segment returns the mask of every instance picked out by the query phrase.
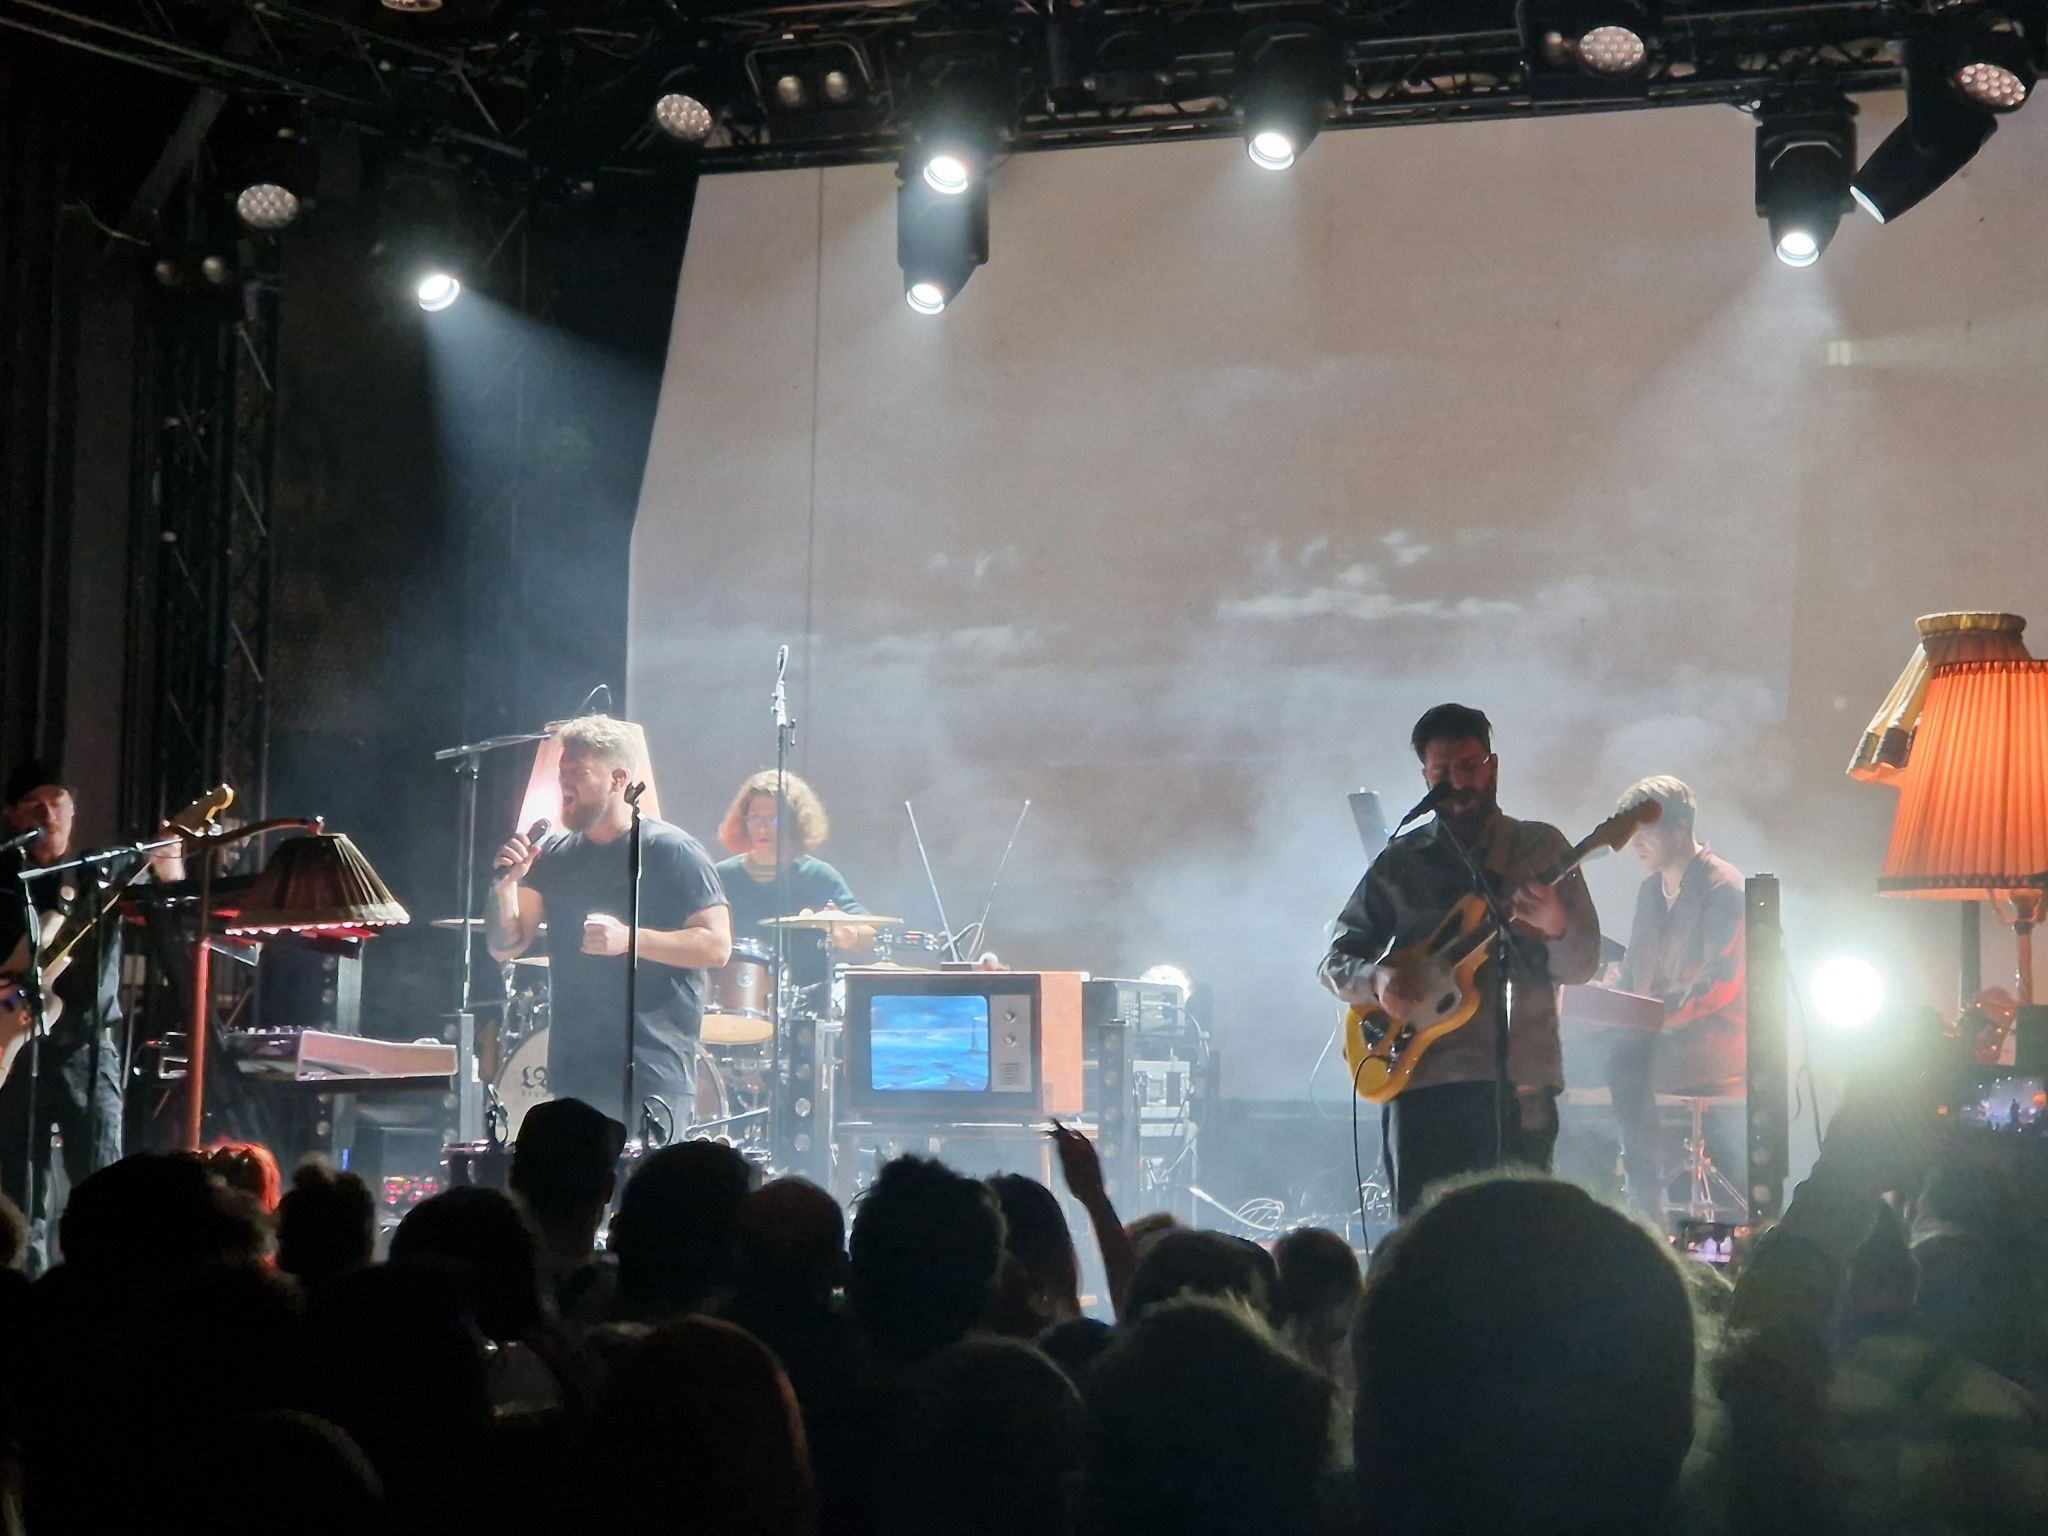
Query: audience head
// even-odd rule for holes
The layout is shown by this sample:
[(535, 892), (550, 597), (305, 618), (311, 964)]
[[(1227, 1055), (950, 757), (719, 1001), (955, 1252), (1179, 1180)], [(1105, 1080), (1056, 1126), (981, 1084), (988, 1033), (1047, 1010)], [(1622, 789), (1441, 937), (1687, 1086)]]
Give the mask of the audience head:
[(896, 1536), (954, 1536), (971, 1530), (981, 1536), (1067, 1536), (1071, 1529), (1069, 1482), (1080, 1460), (1082, 1401), (1064, 1373), (1037, 1349), (1013, 1339), (969, 1339), (940, 1351), (921, 1371), (898, 1446), (898, 1474), (889, 1498), (895, 1517), (887, 1526)]
[(1079, 1528), (1089, 1536), (1236, 1536), (1249, 1531), (1291, 1536), (1316, 1529), (1321, 1475), (1328, 1454), (1333, 1387), (1324, 1376), (1289, 1356), (1263, 1325), (1237, 1305), (1192, 1296), (1156, 1305), (1095, 1363), (1086, 1383), (1088, 1413)]
[(544, 1229), (571, 1223), (586, 1225), (594, 1232), (616, 1188), (616, 1171), (626, 1138), (623, 1125), (581, 1100), (566, 1097), (534, 1105), (523, 1118), (514, 1148), (509, 1183)]
[(1948, 1348), (2000, 1374), (2015, 1375), (2026, 1332), (2026, 1285), (2012, 1246), (1957, 1232), (1927, 1238), (1913, 1246), (1910, 1254), (1916, 1275), (1912, 1314), (1924, 1331)]
[(1496, 1176), (1447, 1188), (1390, 1238), (1374, 1259), (1353, 1340), (1358, 1383), (1355, 1424), (1356, 1475), (1390, 1536), (1477, 1536), (1510, 1528), (1594, 1533), (1642, 1530), (1666, 1511), (1692, 1434), (1694, 1321), (1679, 1261), (1645, 1229), (1571, 1185), (1539, 1177)]
[(320, 1285), (369, 1264), (375, 1248), (376, 1206), (368, 1186), (353, 1172), (338, 1172), (318, 1162), (305, 1162), (294, 1172), (292, 1188), (281, 1197), (277, 1215), (278, 1267), (310, 1287)]
[(60, 1242), (68, 1265), (79, 1271), (129, 1279), (214, 1264), (256, 1262), (263, 1254), (263, 1234), (253, 1202), (216, 1181), (200, 1158), (180, 1153), (131, 1155), (92, 1174), (73, 1191), (60, 1222)]
[(1003, 1255), (1004, 1223), (992, 1192), (979, 1181), (963, 1177), (936, 1160), (904, 1155), (889, 1162), (857, 1202), (851, 1238), (848, 1296), (861, 1329), (879, 1355), (898, 1362), (915, 1362), (960, 1339), (981, 1320)]
[(1283, 1235), (1273, 1247), (1278, 1282), (1273, 1307), (1276, 1321), (1288, 1322), (1332, 1315), (1351, 1316), (1362, 1293), (1362, 1275), (1356, 1254), (1344, 1238), (1323, 1228), (1297, 1228)]
[(1261, 1314), (1267, 1311), (1277, 1284), (1277, 1270), (1272, 1256), (1255, 1243), (1218, 1232), (1182, 1228), (1161, 1232), (1144, 1247), (1125, 1300), (1123, 1317), (1134, 1322), (1152, 1307), (1185, 1294), (1233, 1300)]
[(248, 1196), (264, 1213), (276, 1211), (281, 1193), (281, 1175), (275, 1158), (268, 1148), (258, 1143), (221, 1140), (205, 1152), (205, 1162), (210, 1172), (230, 1188)]
[(470, 1305), (480, 1329), (490, 1338), (503, 1344), (526, 1338), (539, 1329), (543, 1316), (538, 1261), (538, 1240), (523, 1210), (513, 1199), (496, 1189), (462, 1186), (441, 1193), (410, 1209), (390, 1241), (390, 1259), (395, 1263), (437, 1258), (459, 1266), (471, 1282)]
[[(602, 1462), (595, 1470), (611, 1525), (666, 1530), (687, 1513), (687, 1529), (711, 1536), (808, 1536), (815, 1519), (814, 1483), (802, 1418), (786, 1375), (766, 1346), (733, 1323), (689, 1315), (638, 1333), (616, 1334), (596, 1427)], [(687, 1472), (677, 1467), (681, 1455), (688, 1456)]]
[(769, 1182), (749, 1195), (743, 1246), (742, 1292), (751, 1304), (773, 1308), (822, 1309), (845, 1283), (847, 1266), (844, 1216), (836, 1200), (822, 1188), (802, 1178), (788, 1177)]
[(264, 1524), (302, 1536), (375, 1536), (389, 1527), (380, 1478), (352, 1439), (331, 1423), (301, 1412), (272, 1411), (228, 1417), (218, 1425), (218, 1441), (232, 1456), (232, 1474), (218, 1461), (184, 1457), (172, 1471), (180, 1491), (176, 1496), (183, 1525), (195, 1531), (222, 1531), (249, 1526), (258, 1511)]
[(734, 1282), (753, 1172), (741, 1154), (729, 1145), (711, 1141), (692, 1141), (666, 1147), (650, 1155), (629, 1177), (611, 1228), (611, 1246), (618, 1259), (620, 1296), (633, 1310), (663, 1313), (687, 1311)]
[(995, 1331), (1016, 1337), (1033, 1338), (1049, 1326), (1080, 1317), (1078, 1256), (1059, 1200), (1046, 1186), (1020, 1174), (998, 1174), (986, 1180), (1004, 1217), (1005, 1251), (987, 1322)]
[(1125, 1223), (1125, 1233), (1134, 1251), (1141, 1256), (1144, 1249), (1162, 1233), (1183, 1229), (1183, 1225), (1171, 1212), (1159, 1211), (1139, 1216)]

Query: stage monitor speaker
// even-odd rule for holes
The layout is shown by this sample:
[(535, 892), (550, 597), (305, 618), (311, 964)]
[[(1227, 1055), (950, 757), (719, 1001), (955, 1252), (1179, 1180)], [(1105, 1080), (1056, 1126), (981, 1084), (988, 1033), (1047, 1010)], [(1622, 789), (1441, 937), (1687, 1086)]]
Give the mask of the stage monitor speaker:
[(1745, 893), (1747, 1048), (1746, 1112), (1747, 1177), (1744, 1184), (1751, 1224), (1774, 1220), (1783, 1210), (1789, 1153), (1789, 1105), (1787, 1015), (1788, 982), (1780, 913), (1780, 885), (1775, 875), (1759, 874), (1747, 879)]

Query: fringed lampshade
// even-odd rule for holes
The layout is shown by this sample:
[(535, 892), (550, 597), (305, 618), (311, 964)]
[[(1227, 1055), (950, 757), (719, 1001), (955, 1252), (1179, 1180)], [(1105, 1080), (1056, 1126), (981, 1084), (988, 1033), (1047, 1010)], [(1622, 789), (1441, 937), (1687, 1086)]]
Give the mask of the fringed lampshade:
[(2018, 938), (2018, 980), (2022, 1002), (2032, 1002), (2031, 932), (2040, 917), (2048, 874), (2048, 661), (2030, 658), (2019, 638), (2025, 622), (2011, 615), (1943, 615), (1921, 620), (1925, 676), (1912, 716), (1898, 715), (1888, 730), (1892, 748), (1872, 753), (1865, 776), (1894, 784), (1901, 793), (1878, 887), (1886, 895), (1993, 902)]
[[(514, 830), (523, 832), (541, 818), (559, 824), (561, 816), (561, 800), (558, 778), (561, 755), (560, 737), (552, 735), (538, 743), (535, 758)], [(629, 780), (643, 781), (648, 786), (640, 802), (644, 817), (660, 819), (660, 806), (644, 730), (637, 722), (617, 722), (633, 739), (632, 763), (628, 770)], [(562, 722), (551, 722), (547, 728), (552, 734)]]
[(406, 924), (410, 917), (347, 836), (321, 833), (288, 840), (278, 845), (261, 874), (243, 895), (225, 931), (232, 934), (318, 933), (344, 937), (364, 936), (379, 929)]

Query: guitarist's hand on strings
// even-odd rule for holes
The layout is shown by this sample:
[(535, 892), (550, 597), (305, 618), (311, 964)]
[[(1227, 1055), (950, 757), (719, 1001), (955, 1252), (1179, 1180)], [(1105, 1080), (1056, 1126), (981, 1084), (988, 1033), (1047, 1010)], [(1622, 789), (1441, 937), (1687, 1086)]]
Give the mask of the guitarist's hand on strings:
[(1528, 935), (1548, 941), (1559, 939), (1566, 933), (1568, 924), (1566, 911), (1562, 900), (1553, 886), (1540, 882), (1531, 882), (1514, 891), (1511, 903), (1514, 926)]
[(1405, 1023), (1422, 1000), (1422, 978), (1412, 967), (1385, 965), (1380, 968), (1376, 978), (1376, 992), (1380, 1008), (1397, 1023)]

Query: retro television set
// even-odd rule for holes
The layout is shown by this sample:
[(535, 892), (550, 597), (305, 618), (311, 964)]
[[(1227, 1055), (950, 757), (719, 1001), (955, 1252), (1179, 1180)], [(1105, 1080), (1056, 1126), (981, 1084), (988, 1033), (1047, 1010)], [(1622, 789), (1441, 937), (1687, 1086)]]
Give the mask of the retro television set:
[(841, 1118), (875, 1123), (913, 1121), (946, 1124), (1022, 1124), (1082, 1112), (1081, 1033), (1081, 972), (919, 971), (877, 967), (847, 971), (845, 997)]

